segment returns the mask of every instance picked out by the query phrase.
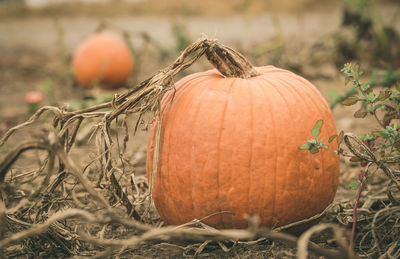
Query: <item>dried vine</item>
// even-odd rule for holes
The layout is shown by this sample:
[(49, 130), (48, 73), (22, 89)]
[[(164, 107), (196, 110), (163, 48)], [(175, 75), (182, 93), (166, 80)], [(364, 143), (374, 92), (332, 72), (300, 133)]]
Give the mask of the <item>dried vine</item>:
[[(184, 240), (206, 241), (201, 249), (208, 244), (208, 240), (253, 240), (261, 237), (284, 242), (295, 248), (297, 244), (297, 238), (288, 234), (260, 228), (254, 219), (249, 219), (250, 228), (246, 230), (218, 230), (198, 227), (201, 220), (196, 220), (181, 227), (166, 227), (158, 228), (138, 221), (142, 218), (136, 210), (136, 205), (142, 201), (130, 199), (114, 173), (121, 171), (113, 160), (113, 140), (111, 125), (119, 116), (134, 113), (139, 115), (138, 125), (140, 118), (147, 112), (159, 111), (161, 101), (165, 93), (174, 89), (174, 77), (197, 61), (201, 56), (206, 55), (213, 65), (219, 67), (222, 74), (226, 76), (237, 76), (239, 70), (245, 79), (258, 74), (239, 53), (222, 45), (216, 41), (203, 37), (187, 47), (171, 65), (122, 94), (115, 95), (112, 101), (76, 111), (70, 111), (61, 108), (46, 106), (40, 109), (25, 122), (8, 130), (0, 140), (0, 148), (18, 131), (35, 123), (50, 111), (52, 115), (52, 126), (45, 128), (45, 135), (39, 140), (21, 144), (12, 150), (0, 164), (0, 228), (8, 227), (8, 231), (0, 230), (0, 251), (4, 251), (13, 244), (21, 244), (31, 238), (47, 236), (48, 242), (56, 242), (69, 255), (79, 255), (83, 241), (98, 248), (107, 250), (96, 255), (100, 257), (114, 254), (152, 240)], [(35, 177), (46, 168), (46, 176), (38, 190), (48, 190), (43, 193), (37, 193), (40, 197), (39, 201), (29, 197), (21, 198), (17, 204), (6, 204), (11, 198), (7, 196), (9, 186), (7, 174), (12, 166), (20, 157), (22, 153), (33, 149), (47, 151), (47, 157), (41, 169), (34, 172)], [(98, 155), (93, 159), (101, 164), (101, 174), (97, 185), (84, 174), (89, 165), (83, 169), (78, 167), (68, 154), (74, 145), (78, 132), (82, 124), (89, 119), (96, 119), (98, 123), (94, 131)], [(348, 258), (353, 257), (344, 246), (339, 250), (322, 248), (309, 241), (299, 241), (299, 246), (329, 258)], [(109, 187), (115, 198), (126, 208), (126, 215), (121, 215), (119, 210), (111, 205), (106, 196), (104, 190), (99, 189), (99, 184), (104, 177), (108, 181)], [(68, 199), (60, 197), (49, 200), (70, 175), (77, 181), (68, 190)], [(110, 232), (110, 238), (104, 238), (104, 233), (110, 225), (124, 226), (128, 234), (125, 238), (114, 237)], [(95, 224), (103, 229), (94, 234), (79, 228), (84, 223)], [(151, 193), (156, 166), (152, 170), (147, 196)], [(85, 203), (81, 193), (88, 193), (91, 198)], [(225, 66), (220, 64), (220, 58), (226, 58), (229, 65)], [(159, 142), (161, 127), (157, 127), (156, 143)], [(157, 144), (153, 164), (157, 165)], [(17, 212), (18, 218), (12, 215), (10, 211)], [(67, 223), (71, 223), (75, 228), (69, 228)], [(53, 182), (48, 185), (51, 177)], [(92, 198), (97, 204), (91, 203)], [(75, 189), (78, 184), (81, 189)], [(65, 240), (70, 240), (69, 246)], [(58, 198), (63, 201), (58, 203)], [(33, 212), (34, 207), (37, 211)]]

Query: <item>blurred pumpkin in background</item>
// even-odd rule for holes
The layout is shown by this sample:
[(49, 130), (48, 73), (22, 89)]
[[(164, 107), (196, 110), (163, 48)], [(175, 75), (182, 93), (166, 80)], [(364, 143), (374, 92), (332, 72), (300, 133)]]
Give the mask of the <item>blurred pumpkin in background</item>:
[(83, 88), (91, 88), (95, 86), (105, 89), (115, 89), (123, 86), (131, 75), (134, 67), (134, 62), (132, 54), (129, 47), (126, 43), (123, 38), (113, 34), (104, 32), (100, 32), (90, 36), (78, 45), (73, 55), (72, 62), (72, 66), (76, 80)]

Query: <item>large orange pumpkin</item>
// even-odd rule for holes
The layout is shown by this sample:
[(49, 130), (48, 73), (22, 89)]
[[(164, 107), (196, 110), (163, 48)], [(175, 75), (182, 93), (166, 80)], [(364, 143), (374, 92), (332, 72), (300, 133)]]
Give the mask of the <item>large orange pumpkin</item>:
[(77, 82), (85, 88), (90, 88), (96, 85), (106, 89), (114, 89), (123, 86), (131, 74), (134, 66), (133, 58), (130, 50), (128, 46), (122, 38), (113, 34), (103, 32), (93, 34), (78, 45), (73, 55), (72, 65)]
[[(255, 68), (259, 75), (244, 79), (224, 76), (216, 69), (187, 76), (176, 83), (176, 92), (168, 92), (164, 97), (161, 104), (161, 124), (159, 149), (158, 170), (154, 176), (153, 198), (156, 207), (166, 224), (177, 225), (217, 213), (204, 222), (217, 228), (244, 228), (248, 226), (243, 214), (256, 215), (260, 217), (262, 226), (277, 227), (308, 218), (321, 212), (331, 203), (335, 195), (338, 183), (339, 167), (339, 157), (326, 149), (314, 155), (307, 151), (301, 151), (298, 147), (313, 138), (310, 132), (317, 120), (324, 119), (324, 124), (320, 136), (328, 137), (337, 133), (329, 106), (316, 88), (307, 80), (289, 71), (269, 66)], [(152, 167), (157, 127), (155, 122), (150, 131), (148, 146), (147, 171), (149, 179)], [(224, 211), (234, 212), (234, 214), (218, 213)]]

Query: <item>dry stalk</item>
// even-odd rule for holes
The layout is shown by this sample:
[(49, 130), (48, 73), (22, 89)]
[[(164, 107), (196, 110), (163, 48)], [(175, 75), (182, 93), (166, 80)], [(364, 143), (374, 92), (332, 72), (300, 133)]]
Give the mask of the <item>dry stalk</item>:
[(328, 258), (356, 258), (354, 254), (350, 248), (347, 244), (346, 240), (344, 237), (344, 230), (335, 225), (331, 224), (320, 224), (312, 227), (302, 234), (297, 243), (297, 254), (299, 259), (308, 259), (308, 248), (311, 236), (315, 233), (320, 232), (327, 229), (332, 229), (336, 240), (339, 246), (339, 251), (340, 255), (336, 254), (324, 254)]
[[(21, 145), (11, 152), (9, 154), (0, 164), (0, 183), (3, 182), (6, 174), (11, 165), (15, 162), (20, 155), (24, 152), (31, 149), (42, 149), (47, 151), (53, 155), (50, 156), (57, 156), (59, 160), (63, 163), (67, 171), (76, 177), (86, 190), (90, 194), (100, 203), (99, 205), (109, 208), (109, 205), (102, 195), (95, 191), (87, 179), (83, 177), (83, 176), (77, 168), (73, 161), (68, 156), (60, 144), (60, 141), (55, 132), (51, 130), (48, 135), (48, 139), (44, 141), (40, 142), (29, 142)], [(49, 175), (45, 176), (48, 180)]]
[(2, 240), (3, 239), (6, 232), (7, 226), (7, 219), (6, 208), (4, 203), (1, 199), (0, 201), (0, 240)]
[[(112, 239), (96, 238), (83, 233), (79, 234), (80, 239), (89, 243), (104, 247), (108, 247), (114, 251), (135, 247), (147, 241), (156, 240), (165, 240), (169, 241), (186, 240), (199, 241), (204, 242), (208, 240), (218, 241), (231, 240), (252, 240), (263, 237), (273, 240), (284, 242), (290, 246), (295, 247), (297, 240), (295, 236), (279, 232), (275, 232), (265, 229), (256, 228), (245, 230), (239, 230), (235, 229), (227, 230), (203, 229), (197, 228), (178, 228), (174, 226), (170, 226), (161, 228), (155, 228), (133, 220), (124, 219), (111, 213), (95, 215), (84, 210), (76, 209), (69, 209), (57, 212), (44, 222), (40, 224), (34, 224), (29, 228), (14, 234), (7, 238), (0, 240), (0, 250), (10, 245), (17, 243), (23, 239), (46, 232), (54, 224), (60, 221), (73, 218), (83, 220), (87, 223), (100, 224), (118, 223), (127, 227), (132, 227), (145, 232), (141, 235), (137, 235), (124, 239)], [(309, 247), (312, 251), (319, 255), (327, 256), (331, 258), (339, 258), (343, 253), (330, 249), (324, 249), (310, 242)]]
[[(357, 137), (352, 134), (345, 134), (344, 138), (344, 142), (352, 154), (360, 159), (360, 161), (367, 161), (368, 165), (363, 172), (361, 181), (365, 178), (371, 164), (374, 164), (381, 169), (390, 181), (386, 191), (388, 199), (391, 203), (386, 207), (380, 210), (369, 212), (370, 214), (375, 213), (373, 216), (370, 216), (371, 222), (360, 231), (367, 231), (362, 237), (358, 248), (363, 252), (363, 247), (367, 247), (367, 256), (387, 254), (388, 249), (394, 244), (393, 242), (387, 245), (387, 241), (391, 238), (383, 237), (389, 233), (395, 233), (400, 230), (396, 228), (396, 224), (391, 228), (387, 229), (387, 222), (391, 221), (400, 222), (399, 207), (395, 205), (398, 203), (397, 199), (393, 196), (392, 191), (393, 187), (397, 188), (398, 192), (400, 189), (400, 175), (398, 171), (389, 168), (388, 164), (398, 164), (400, 161), (400, 156), (386, 157), (378, 157)], [(364, 183), (365, 182), (361, 182), (356, 200), (353, 210), (353, 226), (350, 244), (352, 247), (355, 235), (355, 228), (357, 220), (357, 206)], [(369, 244), (364, 246), (363, 243), (367, 240), (372, 240)], [(384, 222), (377, 226), (377, 222), (381, 220), (382, 218)], [(371, 239), (367, 238), (371, 235)]]
[[(398, 235), (400, 235), (400, 206), (388, 206), (375, 212), (365, 227), (360, 230), (364, 233), (360, 233), (361, 238), (358, 246), (361, 252), (364, 256), (371, 257), (381, 256), (386, 254), (390, 258), (396, 258), (395, 253), (400, 254), (400, 251), (393, 250), (393, 246), (397, 246), (395, 245), (398, 244)], [(394, 257), (390, 257), (391, 254)]]
[[(355, 135), (347, 132), (344, 136), (344, 141), (346, 145), (349, 149), (352, 154), (357, 157), (362, 161), (371, 162), (376, 164), (385, 174), (397, 187), (400, 191), (400, 178), (393, 174), (392, 170), (385, 165), (387, 163), (400, 163), (400, 156), (396, 157), (386, 157), (379, 159), (375, 156), (373, 152)], [(359, 150), (364, 150), (365, 154)]]
[[(283, 242), (291, 247), (296, 247), (297, 239), (296, 237), (289, 234), (269, 230), (261, 228), (243, 230), (235, 229), (220, 230), (197, 228), (179, 228), (172, 226), (160, 228), (155, 228), (146, 232), (139, 236), (135, 236), (125, 239), (98, 239), (82, 233), (82, 237), (86, 242), (105, 247), (114, 247), (116, 251), (121, 248), (134, 248), (141, 244), (149, 241), (160, 240), (172, 242), (181, 240), (185, 241), (192, 240), (190, 241), (206, 242), (202, 244), (206, 245), (208, 241), (253, 240), (263, 237), (271, 240)], [(314, 243), (309, 242), (309, 249), (315, 253), (330, 258), (342, 258), (343, 252), (331, 249), (325, 249), (320, 247)]]

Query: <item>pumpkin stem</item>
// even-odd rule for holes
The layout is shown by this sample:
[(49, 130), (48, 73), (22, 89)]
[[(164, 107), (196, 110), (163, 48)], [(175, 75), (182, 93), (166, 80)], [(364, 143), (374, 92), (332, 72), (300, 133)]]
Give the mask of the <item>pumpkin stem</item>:
[(217, 41), (213, 40), (205, 40), (206, 47), (205, 52), (207, 58), (212, 65), (221, 73), (226, 77), (234, 77), (246, 79), (259, 75), (260, 75), (243, 55), (232, 49), (228, 47), (224, 46)]

